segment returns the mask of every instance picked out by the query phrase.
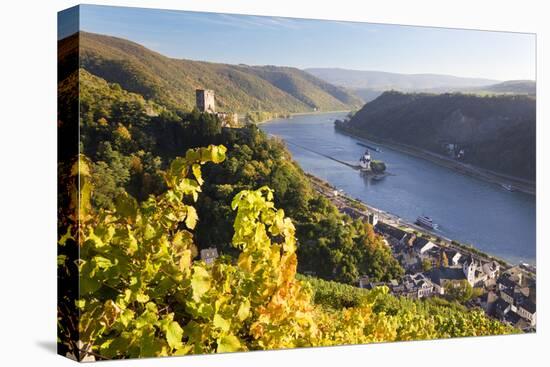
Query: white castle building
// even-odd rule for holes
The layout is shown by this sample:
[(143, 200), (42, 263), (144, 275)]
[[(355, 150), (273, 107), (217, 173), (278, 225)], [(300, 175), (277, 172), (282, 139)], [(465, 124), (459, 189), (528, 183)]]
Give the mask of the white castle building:
[(364, 170), (368, 171), (371, 169), (370, 164), (371, 166), (371, 161), (372, 159), (369, 150), (367, 149), (362, 157), (360, 158), (359, 163), (360, 166), (362, 170)]

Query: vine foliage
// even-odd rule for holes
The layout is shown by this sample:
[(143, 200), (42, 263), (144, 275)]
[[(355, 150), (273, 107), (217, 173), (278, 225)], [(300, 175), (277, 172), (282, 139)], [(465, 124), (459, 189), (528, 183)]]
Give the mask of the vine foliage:
[[(114, 209), (93, 210), (90, 204), (93, 190), (89, 175), (89, 164), (83, 156), (73, 166), (72, 179), (79, 175), (79, 190), (72, 186), (74, 215), (68, 217), (67, 230), (60, 238), (59, 272), (69, 277), (78, 275), (79, 293), (69, 301), (75, 304), (59, 308), (60, 325), (67, 353), (77, 359), (110, 359), (212, 353), (403, 340), (413, 340), (455, 336), (499, 334), (510, 331), (497, 322), (487, 319), (479, 312), (449, 317), (419, 313), (412, 307), (399, 312), (377, 311), (379, 301), (388, 290), (384, 288), (366, 293), (360, 303), (348, 308), (327, 308), (313, 302), (311, 284), (296, 278), (297, 266), (295, 228), (282, 209), (274, 208), (272, 190), (267, 187), (242, 191), (233, 198), (232, 207), (236, 212), (232, 245), (240, 251), (237, 259), (223, 256), (210, 265), (198, 260), (192, 233), (199, 219), (193, 205), (201, 192), (202, 179), (201, 166), (208, 163), (218, 164), (225, 159), (225, 146), (212, 146), (188, 150), (184, 157), (173, 159), (164, 176), (167, 190), (140, 203), (125, 192), (117, 197)], [(78, 246), (78, 259), (71, 259), (67, 247)]]

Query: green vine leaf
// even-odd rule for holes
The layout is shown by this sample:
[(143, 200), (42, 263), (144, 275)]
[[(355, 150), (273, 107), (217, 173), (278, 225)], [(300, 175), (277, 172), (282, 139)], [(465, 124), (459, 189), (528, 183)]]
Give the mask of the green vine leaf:
[(221, 353), (234, 352), (241, 350), (241, 343), (237, 337), (233, 335), (229, 334), (230, 335), (225, 335), (221, 337), (217, 340), (218, 347), (217, 348), (217, 353)]

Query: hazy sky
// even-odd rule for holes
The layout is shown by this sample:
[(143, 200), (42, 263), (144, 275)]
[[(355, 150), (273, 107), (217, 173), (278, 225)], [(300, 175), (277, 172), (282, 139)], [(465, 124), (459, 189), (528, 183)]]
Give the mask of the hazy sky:
[(116, 36), (131, 40), (170, 57), (249, 65), (283, 65), (301, 68), (314, 67), (335, 67), (362, 70), (374, 70), (403, 73), (433, 73), (504, 80), (519, 79), (535, 79), (535, 34), (479, 31), (348, 22), (190, 12), (86, 5), (80, 7), (80, 30)]

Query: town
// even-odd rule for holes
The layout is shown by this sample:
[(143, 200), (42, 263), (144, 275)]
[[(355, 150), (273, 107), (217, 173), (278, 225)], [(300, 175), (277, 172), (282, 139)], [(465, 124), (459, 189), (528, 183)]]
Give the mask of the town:
[(469, 308), (482, 308), (487, 315), (526, 332), (536, 331), (536, 271), (532, 266), (520, 265), (511, 265), (504, 261), (482, 253), (474, 249), (437, 236), (426, 229), (411, 223), (405, 223), (399, 218), (370, 207), (359, 201), (349, 197), (319, 178), (310, 175), (310, 180), (317, 191), (329, 199), (343, 212), (354, 218), (360, 218), (372, 225), (377, 233), (383, 236), (393, 255), (405, 270), (405, 274), (401, 279), (388, 282), (371, 282), (367, 276), (360, 277), (357, 281), (357, 287), (369, 289), (380, 286), (386, 286), (393, 295), (417, 299), (432, 297), (441, 297), (459, 301)]

